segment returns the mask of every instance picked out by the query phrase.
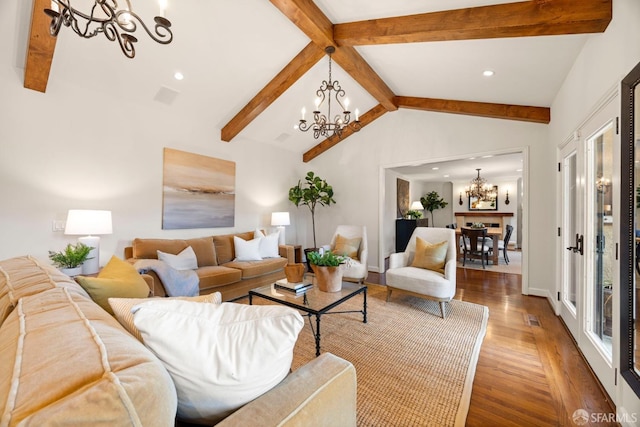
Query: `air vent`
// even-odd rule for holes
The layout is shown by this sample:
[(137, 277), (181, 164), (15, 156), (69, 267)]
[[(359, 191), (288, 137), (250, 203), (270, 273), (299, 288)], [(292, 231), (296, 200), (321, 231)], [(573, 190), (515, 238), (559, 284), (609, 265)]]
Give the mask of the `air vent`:
[(175, 100), (179, 94), (179, 92), (168, 87), (162, 86), (155, 96), (154, 100), (162, 103), (168, 105), (172, 105)]
[(541, 325), (537, 317), (537, 316), (531, 314), (525, 313), (524, 318), (525, 316), (525, 323), (530, 326), (540, 327)]

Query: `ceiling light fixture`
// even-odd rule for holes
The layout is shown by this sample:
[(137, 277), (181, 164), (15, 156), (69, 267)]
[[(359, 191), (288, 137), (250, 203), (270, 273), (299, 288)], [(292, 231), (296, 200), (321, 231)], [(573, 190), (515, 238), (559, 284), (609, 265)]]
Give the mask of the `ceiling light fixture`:
[(480, 168), (477, 168), (477, 177), (471, 180), (470, 186), (465, 188), (466, 196), (476, 198), (479, 200), (486, 201), (494, 200), (497, 196), (493, 185), (487, 183), (487, 179), (480, 177)]
[(108, 40), (113, 41), (117, 40), (124, 54), (129, 58), (135, 58), (135, 44), (138, 40), (133, 34), (137, 29), (139, 24), (149, 36), (153, 40), (161, 44), (169, 44), (173, 39), (173, 34), (170, 28), (172, 23), (161, 15), (154, 18), (155, 26), (152, 32), (137, 14), (133, 12), (129, 0), (125, 0), (127, 8), (119, 8), (117, 0), (96, 0), (87, 14), (72, 7), (70, 0), (52, 0), (52, 5), (56, 10), (47, 8), (43, 10), (51, 19), (50, 34), (56, 38), (62, 26), (71, 27), (74, 32), (80, 36), (87, 39), (103, 33)]
[(495, 74), (494, 71), (490, 70), (484, 70), (483, 72), (483, 76), (488, 77), (490, 77), (494, 75)]
[[(352, 123), (349, 108), (349, 101), (346, 97), (346, 93), (341, 87), (338, 81), (332, 81), (331, 66), (332, 65), (331, 54), (335, 52), (335, 47), (329, 46), (324, 49), (329, 57), (329, 79), (323, 81), (320, 87), (316, 92), (315, 108), (313, 112), (313, 122), (309, 123), (305, 120), (306, 108), (302, 108), (298, 129), (304, 132), (313, 129), (314, 138), (318, 139), (320, 136), (330, 138), (336, 135), (341, 138), (343, 131), (348, 127), (355, 132), (359, 131), (362, 127), (359, 120), (359, 112), (357, 108), (355, 111), (355, 119)], [(343, 112), (332, 117), (331, 108), (332, 97), (337, 103), (343, 111)], [(327, 112), (325, 116), (320, 110), (320, 108), (327, 100)], [(340, 101), (344, 98), (344, 104)]]

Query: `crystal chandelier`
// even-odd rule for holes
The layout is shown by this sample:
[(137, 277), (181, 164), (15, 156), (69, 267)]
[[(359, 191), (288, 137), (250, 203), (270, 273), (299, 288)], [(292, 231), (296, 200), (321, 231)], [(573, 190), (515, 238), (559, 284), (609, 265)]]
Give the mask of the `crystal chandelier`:
[[(306, 109), (302, 107), (302, 115), (297, 128), (305, 133), (312, 128), (316, 140), (320, 137), (330, 138), (336, 135), (341, 138), (343, 131), (348, 127), (355, 132), (359, 131), (362, 127), (359, 120), (359, 113), (357, 108), (355, 111), (355, 120), (351, 122), (351, 113), (349, 110), (349, 101), (344, 90), (341, 87), (338, 81), (332, 81), (331, 67), (332, 63), (331, 54), (335, 52), (334, 46), (329, 46), (324, 49), (329, 57), (329, 79), (323, 81), (320, 87), (316, 92), (317, 97), (315, 103), (315, 108), (313, 112), (313, 122), (309, 123), (305, 120)], [(337, 114), (332, 118), (331, 107), (332, 97), (342, 110), (342, 114)], [(324, 104), (326, 100), (327, 112), (326, 115), (319, 110)], [(344, 105), (341, 100), (344, 99)]]
[(497, 195), (494, 189), (493, 185), (487, 183), (487, 179), (480, 177), (480, 168), (477, 168), (477, 177), (471, 180), (470, 186), (465, 189), (467, 197), (472, 197), (482, 201), (490, 201), (496, 199)]
[(57, 10), (47, 9), (43, 10), (51, 19), (50, 34), (56, 38), (62, 25), (72, 28), (75, 33), (84, 38), (92, 38), (102, 32), (108, 40), (113, 41), (117, 40), (124, 54), (129, 58), (135, 58), (135, 44), (138, 40), (133, 34), (140, 25), (151, 39), (161, 44), (169, 44), (173, 39), (171, 28), (171, 22), (162, 16), (154, 17), (155, 25), (152, 32), (137, 14), (132, 11), (130, 0), (125, 0), (127, 8), (119, 8), (117, 0), (96, 0), (88, 13), (84, 13), (72, 7), (71, 0), (52, 0), (52, 6)]

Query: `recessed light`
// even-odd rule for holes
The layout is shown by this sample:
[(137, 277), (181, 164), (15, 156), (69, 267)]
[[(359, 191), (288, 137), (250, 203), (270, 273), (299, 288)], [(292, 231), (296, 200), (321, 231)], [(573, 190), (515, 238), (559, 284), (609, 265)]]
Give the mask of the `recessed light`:
[(490, 70), (484, 70), (483, 72), (483, 76), (488, 77), (490, 77), (494, 75), (495, 74), (494, 71)]
[(494, 156), (492, 155), (484, 155), (486, 156), (482, 156), (482, 158), (490, 158)]
[(432, 167), (432, 170), (439, 170), (439, 167)]
[(175, 79), (180, 81), (184, 79), (184, 75), (180, 72), (176, 72), (174, 75), (174, 77)]
[(523, 169), (516, 169), (516, 172), (522, 172)]
[(447, 174), (442, 177), (447, 178), (450, 176), (450, 175)]

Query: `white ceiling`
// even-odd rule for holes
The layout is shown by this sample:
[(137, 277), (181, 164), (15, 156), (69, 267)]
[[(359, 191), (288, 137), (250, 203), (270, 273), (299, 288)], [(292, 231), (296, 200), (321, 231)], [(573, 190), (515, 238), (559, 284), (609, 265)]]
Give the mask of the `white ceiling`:
[[(85, 41), (64, 27), (60, 33), (50, 76), (48, 92), (63, 91), (67, 85), (81, 87), (94, 100), (102, 96), (116, 95), (144, 108), (170, 108), (177, 115), (185, 115), (210, 126), (212, 143), (220, 141), (220, 129), (309, 42), (306, 36), (274, 6), (266, 0), (169, 0), (166, 17), (173, 22), (174, 42), (162, 47), (139, 33), (136, 59), (126, 59), (116, 44), (101, 37)], [(369, 46), (357, 47), (358, 51), (397, 95), (542, 106), (549, 107), (586, 39), (598, 35), (556, 36)], [(327, 77), (327, 59), (317, 64), (236, 137), (233, 143), (244, 138), (259, 141), (302, 153), (318, 143), (310, 133), (303, 133), (294, 129), (303, 105), (309, 110), (320, 82)], [(508, 0), (408, 0), (393, 2), (386, 0), (316, 0), (318, 5), (334, 23), (366, 19), (513, 2)], [(335, 63), (333, 77), (341, 83), (351, 101), (352, 111), (357, 107), (362, 114), (378, 103)], [(27, 41), (31, 2), (18, 2), (18, 21), (24, 23), (16, 28), (13, 49), (19, 67), (23, 67)], [(133, 9), (148, 22), (159, 11), (155, 1), (132, 0)], [(156, 97), (164, 87), (178, 93), (174, 102), (159, 107)], [(3, 13), (6, 6), (0, 5), (0, 23), (10, 24), (15, 17)], [(493, 69), (496, 75), (489, 79), (481, 76), (484, 69)], [(178, 69), (186, 76), (182, 82), (174, 80), (173, 75)]]

